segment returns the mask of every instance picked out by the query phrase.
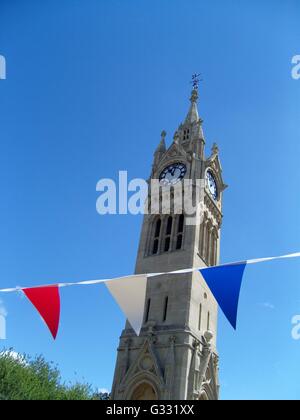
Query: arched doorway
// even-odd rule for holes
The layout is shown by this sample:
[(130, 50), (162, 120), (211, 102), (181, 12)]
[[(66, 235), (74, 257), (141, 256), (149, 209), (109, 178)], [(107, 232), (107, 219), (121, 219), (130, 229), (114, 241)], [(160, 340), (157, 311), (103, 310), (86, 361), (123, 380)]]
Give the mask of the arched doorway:
[(209, 399), (207, 393), (204, 391), (202, 391), (200, 395), (199, 400), (206, 401), (210, 400)]
[(137, 386), (134, 390), (130, 399), (135, 401), (142, 400), (156, 400), (158, 399), (157, 394), (154, 388), (148, 383), (141, 383), (141, 384)]

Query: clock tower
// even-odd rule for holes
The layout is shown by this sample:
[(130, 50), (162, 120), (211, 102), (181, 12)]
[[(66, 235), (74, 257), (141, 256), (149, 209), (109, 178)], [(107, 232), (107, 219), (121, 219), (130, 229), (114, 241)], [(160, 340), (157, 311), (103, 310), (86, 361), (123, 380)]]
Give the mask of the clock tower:
[[(216, 347), (217, 327), (217, 304), (199, 271), (179, 274), (168, 274), (161, 276), (148, 278), (143, 327), (139, 336), (135, 334), (128, 321), (120, 338), (112, 391), (112, 400), (217, 400), (219, 393), (218, 370), (218, 356)], [(176, 132), (170, 146), (166, 147), (166, 132), (162, 132), (159, 144), (155, 152), (150, 180), (160, 180), (161, 190), (157, 201), (161, 203), (164, 189), (169, 186), (170, 208), (167, 213), (161, 204), (155, 214), (150, 211), (144, 216), (136, 264), (136, 274), (166, 272), (190, 268), (216, 265), (219, 261), (223, 190), (227, 187), (223, 181), (218, 146), (214, 144), (209, 157), (205, 157), (205, 142), (202, 126), (203, 122), (199, 116), (197, 107), (198, 95), (198, 83), (194, 81), (190, 107), (187, 116)], [(200, 209), (194, 218), (189, 217), (184, 210), (178, 214), (174, 208), (175, 187), (186, 188), (186, 180), (189, 180), (195, 205)], [(197, 198), (196, 189), (201, 179), (202, 190), (201, 199)], [(153, 199), (149, 188), (149, 208)]]

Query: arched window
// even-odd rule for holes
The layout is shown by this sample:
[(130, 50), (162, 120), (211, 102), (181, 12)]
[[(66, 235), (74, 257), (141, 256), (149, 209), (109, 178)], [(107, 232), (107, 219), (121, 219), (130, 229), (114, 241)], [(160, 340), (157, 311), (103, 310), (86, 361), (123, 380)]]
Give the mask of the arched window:
[(166, 233), (164, 247), (164, 251), (167, 252), (169, 251), (171, 242), (171, 235), (172, 231), (173, 219), (170, 215), (167, 220)]
[(160, 233), (161, 225), (161, 219), (158, 219), (156, 223), (155, 236), (155, 237), (159, 237)]
[(171, 235), (172, 227), (173, 220), (171, 216), (169, 218), (168, 216), (167, 226), (166, 233), (167, 235)]
[(154, 237), (152, 250), (152, 254), (156, 254), (158, 253), (159, 245), (159, 241), (161, 229), (161, 220), (160, 218), (156, 220), (155, 226)]
[(178, 229), (178, 233), (183, 233), (184, 223), (184, 216), (182, 213), (179, 218)]
[(217, 261), (218, 253), (218, 233), (216, 228), (212, 226), (212, 225), (209, 221), (209, 226), (207, 230), (206, 231), (206, 235), (204, 236), (207, 236), (205, 241), (206, 243), (206, 247), (204, 255), (205, 260), (207, 264), (207, 265), (212, 266), (216, 265)]
[(206, 240), (206, 226), (207, 222), (206, 217), (204, 214), (204, 219), (201, 228), (200, 241), (199, 248), (201, 256), (205, 261)]
[(207, 264), (207, 265), (211, 265), (212, 244), (212, 225), (210, 221), (209, 221), (206, 226), (206, 245), (205, 260)]
[(209, 265), (212, 266), (214, 265), (214, 236), (213, 231), (211, 231), (210, 238), (210, 250), (209, 261)]
[(176, 242), (176, 250), (180, 250), (182, 247), (183, 239), (184, 221), (184, 216), (185, 215), (181, 214), (178, 221), (177, 235)]
[(211, 259), (210, 263), (212, 267), (213, 266), (216, 265), (217, 261), (217, 234), (215, 230), (213, 230), (212, 233), (211, 253)]
[(190, 131), (189, 129), (185, 129), (183, 135), (183, 140), (188, 140), (189, 139)]
[(216, 234), (215, 238), (215, 242), (214, 246), (215, 244), (214, 253), (214, 264), (215, 266), (218, 262), (218, 237)]

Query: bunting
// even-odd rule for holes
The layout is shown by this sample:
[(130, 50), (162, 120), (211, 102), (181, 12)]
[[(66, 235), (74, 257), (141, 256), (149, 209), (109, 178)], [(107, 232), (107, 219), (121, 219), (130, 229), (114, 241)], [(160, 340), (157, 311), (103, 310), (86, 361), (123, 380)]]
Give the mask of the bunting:
[(143, 321), (145, 303), (147, 280), (147, 275), (137, 275), (124, 278), (120, 278), (106, 282), (106, 286), (125, 315), (134, 331), (139, 336)]
[(236, 330), (239, 299), (244, 272), (247, 265), (276, 260), (291, 258), (300, 258), (300, 252), (281, 256), (255, 259), (243, 261), (210, 267), (206, 267), (190, 268), (168, 272), (142, 274), (111, 279), (92, 280), (68, 283), (61, 283), (49, 285), (32, 287), (23, 287), (0, 289), (0, 293), (9, 293), (22, 291), (38, 312), (48, 327), (54, 339), (56, 339), (58, 331), (60, 318), (60, 299), (59, 288), (64, 287), (83, 285), (96, 285), (104, 283), (119, 306), (125, 315), (136, 334), (139, 335), (143, 321), (147, 281), (147, 277), (160, 276), (168, 274), (181, 274), (199, 271), (206, 282), (221, 309), (234, 329)]
[(57, 285), (52, 286), (32, 288), (23, 288), (22, 291), (37, 310), (45, 322), (49, 329), (54, 339), (56, 339), (57, 334), (59, 325), (60, 317), (60, 298), (59, 289)]
[(238, 307), (239, 299), (243, 276), (247, 262), (223, 266), (218, 266), (212, 267), (208, 270), (204, 269), (199, 270), (223, 312), (226, 317), (234, 329), (236, 329)]

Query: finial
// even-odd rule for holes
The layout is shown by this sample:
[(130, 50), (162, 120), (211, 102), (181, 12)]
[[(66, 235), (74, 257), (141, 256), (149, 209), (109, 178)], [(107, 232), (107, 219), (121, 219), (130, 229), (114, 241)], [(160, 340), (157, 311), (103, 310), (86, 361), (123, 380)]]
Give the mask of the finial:
[(198, 74), (196, 73), (192, 75), (192, 79), (191, 83), (193, 87), (193, 91), (198, 91), (199, 86), (199, 82), (204, 80), (202, 79), (200, 79), (201, 74)]
[(219, 153), (219, 149), (217, 144), (215, 142), (212, 147), (212, 153), (214, 154), (218, 154)]
[(157, 148), (155, 152), (155, 154), (160, 153), (164, 153), (166, 151), (166, 147), (165, 138), (167, 134), (165, 130), (164, 129), (161, 133), (161, 139)]
[(192, 80), (190, 83), (192, 84), (193, 88), (190, 100), (191, 100), (192, 103), (196, 103), (198, 99), (198, 90), (200, 81), (202, 81), (204, 80), (200, 78), (201, 74), (196, 74), (196, 73), (192, 75)]
[(198, 92), (197, 90), (193, 90), (191, 96), (190, 100), (192, 103), (196, 103), (198, 99)]
[(176, 142), (178, 145), (179, 141), (179, 135), (178, 131), (176, 131), (173, 138), (175, 144)]

